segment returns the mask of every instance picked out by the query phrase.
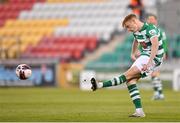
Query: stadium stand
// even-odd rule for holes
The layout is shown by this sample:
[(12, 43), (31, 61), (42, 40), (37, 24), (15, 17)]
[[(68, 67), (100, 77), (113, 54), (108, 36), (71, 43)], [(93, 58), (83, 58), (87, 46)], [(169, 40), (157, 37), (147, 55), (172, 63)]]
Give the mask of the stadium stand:
[[(2, 40), (2, 49), (8, 52), (4, 54), (6, 54), (7, 58), (14, 58), (18, 57), (18, 52), (20, 52), (21, 57), (26, 58), (28, 57), (33, 58), (59, 58), (63, 61), (79, 61), (85, 56), (87, 52), (92, 52), (96, 50), (99, 45), (104, 42), (106, 43), (111, 41), (112, 35), (117, 31), (123, 31), (119, 24), (122, 18), (126, 12), (126, 7), (129, 1), (106, 0), (26, 0), (22, 2), (21, 0), (10, 0), (4, 4), (1, 4), (0, 9), (1, 26), (0, 31), (0, 35), (3, 37), (13, 37), (0, 39)], [(110, 53), (102, 55), (98, 60), (93, 62), (110, 62), (114, 65), (114, 61), (120, 60), (124, 63), (129, 60), (126, 56), (121, 55), (121, 51), (126, 51), (129, 47), (128, 43), (119, 44), (115, 50), (115, 53)], [(177, 36), (173, 39), (177, 41), (175, 41), (174, 46), (178, 48), (172, 52), (174, 57), (180, 57), (178, 47), (179, 37)]]
[(57, 36), (66, 35), (95, 35), (99, 38), (104, 38), (102, 39), (109, 40), (110, 36), (117, 27), (122, 16), (124, 12), (124, 10), (119, 11), (119, 8), (121, 8), (127, 3), (122, 1), (117, 3), (110, 1), (106, 2), (96, 3), (85, 3), (81, 4), (75, 3), (68, 3), (70, 4), (63, 3), (59, 4), (55, 3), (48, 4), (50, 3), (39, 3), (33, 6), (33, 7), (32, 11), (25, 11), (20, 14), (20, 19), (45, 19), (52, 18), (50, 19), (65, 18), (69, 18), (70, 20), (70, 25), (66, 28), (57, 27), (55, 31), (55, 35)]
[(92, 51), (96, 48), (97, 44), (97, 38), (95, 37), (67, 37), (63, 36), (65, 37), (45, 37), (41, 40), (37, 46), (32, 48), (28, 50), (27, 49), (26, 55), (30, 57), (30, 56), (35, 57), (35, 56), (38, 57), (60, 57), (61, 59), (61, 61), (69, 61), (75, 59), (73, 60), (78, 60), (83, 57), (84, 54), (86, 50), (91, 52)]
[(68, 3), (79, 2), (83, 3), (84, 2), (96, 2), (109, 1), (107, 0), (47, 0), (47, 2), (53, 3), (57, 2), (58, 3), (62, 2), (60, 3)]
[(0, 29), (0, 35), (7, 37), (14, 37), (14, 39), (3, 38), (3, 43), (4, 51), (8, 51), (6, 54), (7, 58), (14, 58), (18, 57), (17, 53), (20, 52), (21, 57), (25, 58), (29, 57), (34, 58), (46, 57), (47, 58), (59, 58), (63, 61), (79, 60), (88, 52), (93, 52), (98, 46), (102, 42), (108, 42), (112, 39), (112, 34), (116, 31), (120, 31), (123, 29), (119, 28), (119, 23), (124, 14), (126, 5), (129, 2), (121, 1), (117, 2), (116, 0), (26, 0), (22, 2), (21, 0), (11, 0), (0, 6), (0, 9), (3, 10), (0, 14), (3, 21), (2, 26)]
[(90, 61), (86, 64), (86, 68), (89, 69), (105, 71), (108, 70), (108, 71), (110, 70), (119, 69), (119, 67), (129, 67), (129, 66), (131, 62), (130, 55), (131, 49), (131, 45), (133, 40), (133, 36), (131, 35), (127, 35), (122, 43), (119, 43), (112, 52), (103, 53), (100, 57), (100, 58), (95, 59), (97, 60)]
[[(6, 36), (8, 37), (12, 36), (14, 37), (18, 37), (21, 42), (22, 40), (20, 48), (21, 52), (24, 52), (27, 47), (27, 46), (31, 45), (32, 46), (37, 45), (39, 40), (45, 35), (47, 36), (52, 35), (53, 31), (53, 27), (58, 26), (65, 26), (68, 24), (68, 20), (66, 19), (63, 19), (59, 20), (28, 20), (24, 21), (20, 20), (10, 20), (6, 21), (6, 22), (3, 28), (0, 29), (0, 35)], [(12, 43), (10, 43), (9, 39), (7, 39), (3, 41), (6, 48), (10, 48), (10, 50), (8, 53), (8, 55), (10, 58), (13, 57), (12, 53), (20, 46), (16, 45), (13, 45), (17, 43), (16, 42)]]
[[(19, 40), (24, 32), (25, 29), (27, 33), (28, 28), (27, 27), (21, 28), (21, 25), (16, 25), (16, 26), (12, 23), (17, 20), (19, 15), (23, 10), (30, 11), (33, 5), (37, 1), (33, 0), (27, 0), (23, 1), (19, 0), (10, 0), (5, 2), (1, 4), (0, 5), (0, 23), (1, 29), (0, 27), (1, 42), (2, 46), (1, 47), (2, 51), (5, 51), (5, 56), (3, 57), (10, 58), (14, 58), (18, 55), (16, 55), (19, 48), (20, 47), (16, 45)], [(40, 0), (37, 2), (44, 2), (44, 0)], [(24, 41), (22, 42), (27, 42), (25, 41)], [(29, 31), (30, 33), (30, 30)]]
[[(10, 0), (4, 4), (1, 4), (0, 7), (0, 18), (1, 22), (0, 23), (2, 27), (4, 23), (4, 22), (9, 19), (16, 19), (21, 11), (24, 10), (30, 10), (35, 2), (35, 0), (27, 0), (23, 1), (19, 0)], [(37, 2), (42, 2), (45, 0), (40, 0)]]

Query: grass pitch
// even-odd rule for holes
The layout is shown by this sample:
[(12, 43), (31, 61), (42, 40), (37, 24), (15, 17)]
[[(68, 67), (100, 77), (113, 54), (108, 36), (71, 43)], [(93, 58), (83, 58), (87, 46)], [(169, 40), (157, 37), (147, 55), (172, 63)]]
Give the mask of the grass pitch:
[(72, 121), (79, 122), (83, 121), (86, 122), (92, 121), (90, 122), (111, 122), (115, 121), (116, 122), (120, 121), (124, 122), (126, 121), (130, 122), (134, 122), (165, 121), (163, 122), (172, 121), (180, 121), (180, 92), (173, 92), (169, 90), (164, 91), (166, 99), (162, 101), (151, 101), (152, 91), (140, 90), (145, 113), (147, 114), (145, 118), (129, 118), (128, 115), (134, 112), (134, 108), (130, 98), (127, 90), (108, 90), (104, 89), (93, 92), (87, 92), (81, 91), (77, 89), (68, 90), (64, 90), (57, 88), (0, 88), (0, 121), (53, 121), (58, 121), (70, 122)]

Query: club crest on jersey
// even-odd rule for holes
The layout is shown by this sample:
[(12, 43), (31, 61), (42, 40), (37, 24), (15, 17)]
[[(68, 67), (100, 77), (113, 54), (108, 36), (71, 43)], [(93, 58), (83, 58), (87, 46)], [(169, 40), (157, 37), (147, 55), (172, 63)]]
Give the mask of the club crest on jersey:
[(156, 33), (157, 32), (153, 29), (154, 30), (150, 30), (149, 32), (151, 35), (155, 35)]

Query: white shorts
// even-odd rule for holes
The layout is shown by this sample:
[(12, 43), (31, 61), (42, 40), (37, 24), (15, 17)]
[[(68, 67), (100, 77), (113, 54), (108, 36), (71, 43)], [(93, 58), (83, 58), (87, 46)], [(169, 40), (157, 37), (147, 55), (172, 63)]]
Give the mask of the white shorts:
[(151, 75), (151, 73), (158, 70), (159, 68), (159, 66), (156, 66), (154, 61), (153, 64), (153, 65), (149, 67), (149, 69), (145, 71), (142, 70), (144, 64), (147, 64), (150, 58), (150, 57), (145, 55), (141, 55), (141, 56), (137, 58), (135, 62), (133, 63), (131, 67), (137, 66), (136, 67), (142, 72), (140, 73), (144, 76), (143, 77), (150, 75)]

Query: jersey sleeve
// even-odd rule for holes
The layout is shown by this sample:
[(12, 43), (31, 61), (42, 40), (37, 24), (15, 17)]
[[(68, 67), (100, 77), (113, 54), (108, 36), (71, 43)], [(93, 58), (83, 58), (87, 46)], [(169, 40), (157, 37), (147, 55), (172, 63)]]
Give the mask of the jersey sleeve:
[(148, 28), (146, 33), (147, 35), (150, 39), (156, 36), (158, 36), (158, 29), (153, 25)]

